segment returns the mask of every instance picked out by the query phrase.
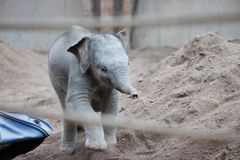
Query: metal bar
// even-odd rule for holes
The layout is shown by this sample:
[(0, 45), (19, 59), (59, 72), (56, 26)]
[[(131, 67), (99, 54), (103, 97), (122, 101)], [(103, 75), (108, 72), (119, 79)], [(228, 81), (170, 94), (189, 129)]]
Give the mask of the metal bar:
[(196, 25), (201, 24), (208, 24), (220, 22), (224, 22), (228, 23), (233, 22), (240, 22), (240, 11), (236, 12), (222, 14), (203, 16), (196, 16), (188, 15), (190, 16), (172, 17), (144, 16), (127, 16), (105, 17), (101, 17), (99, 20), (99, 17), (87, 18), (68, 19), (68, 21), (61, 19), (46, 19), (35, 22), (31, 19), (25, 19), (9, 20), (11, 19), (6, 20), (0, 19), (0, 29), (5, 29), (9, 30), (13, 29), (32, 30), (36, 29), (37, 30), (54, 30), (61, 29), (59, 30), (65, 29), (72, 25), (78, 25), (86, 27), (129, 27), (133, 26), (138, 27), (158, 26), (175, 25), (187, 25), (192, 24)]
[(187, 126), (178, 126), (162, 125), (157, 122), (152, 120), (148, 121), (144, 120), (129, 118), (121, 116), (116, 120), (109, 116), (104, 116), (94, 119), (90, 119), (88, 115), (80, 113), (76, 114), (77, 113), (67, 113), (63, 114), (59, 112), (45, 112), (41, 110), (26, 108), (26, 106), (22, 107), (16, 106), (10, 106), (5, 104), (1, 104), (0, 109), (6, 111), (17, 112), (30, 115), (34, 115), (38, 116), (45, 117), (52, 119), (66, 119), (78, 123), (82, 125), (86, 124), (88, 125), (95, 124), (97, 120), (102, 119), (102, 123), (107, 126), (115, 126), (132, 130), (145, 131), (145, 132), (162, 134), (171, 136), (186, 137), (190, 137), (196, 139), (212, 140), (239, 143), (240, 139), (240, 135), (234, 134), (226, 130), (220, 130), (204, 128), (191, 128)]

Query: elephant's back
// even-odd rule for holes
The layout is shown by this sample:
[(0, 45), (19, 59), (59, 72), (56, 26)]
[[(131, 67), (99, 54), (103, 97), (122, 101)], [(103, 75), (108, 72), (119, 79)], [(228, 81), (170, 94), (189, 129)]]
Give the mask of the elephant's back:
[(50, 49), (48, 59), (49, 70), (50, 76), (59, 77), (67, 77), (69, 56), (67, 52), (65, 51), (64, 50), (63, 43), (64, 45), (63, 39), (60, 38), (54, 43)]
[(71, 61), (73, 54), (67, 51), (68, 49), (69, 48), (77, 43), (83, 38), (87, 36), (88, 37), (92, 37), (92, 33), (89, 31), (79, 26), (75, 26), (77, 25), (73, 26), (67, 31), (62, 34), (53, 44), (50, 49), (49, 54), (49, 64), (52, 65), (68, 65), (69, 61)]
[(82, 38), (87, 37), (92, 37), (93, 34), (89, 31), (82, 27), (75, 25), (73, 26), (68, 30), (61, 35), (60, 36), (53, 44), (51, 48), (53, 48), (55, 47), (63, 49), (65, 51), (72, 46), (80, 41)]
[(68, 72), (68, 56), (61, 52), (65, 52), (62, 49), (62, 47), (58, 47), (61, 41), (56, 41), (54, 45), (53, 44), (49, 52), (48, 65), (49, 71), (49, 75), (53, 85), (56, 87), (58, 87), (64, 90), (67, 90)]
[(91, 36), (92, 34), (91, 32), (81, 27), (77, 26), (72, 26), (69, 30), (63, 33), (53, 44), (50, 49), (49, 54), (48, 62), (49, 64), (49, 71), (50, 77), (52, 81), (67, 81), (68, 79), (69, 68), (72, 63), (72, 62), (76, 57), (71, 53), (67, 51), (71, 46), (75, 44), (84, 37), (87, 36)]
[(54, 85), (60, 87), (65, 90), (67, 89), (68, 76), (69, 72), (70, 66), (73, 63), (71, 61), (75, 58), (76, 58), (73, 54), (67, 51), (69, 47), (70, 47), (75, 44), (85, 36), (89, 36), (93, 35), (87, 30), (81, 27), (77, 26), (72, 26), (69, 30), (65, 32), (54, 42), (49, 51), (48, 61), (50, 78), (53, 84)]

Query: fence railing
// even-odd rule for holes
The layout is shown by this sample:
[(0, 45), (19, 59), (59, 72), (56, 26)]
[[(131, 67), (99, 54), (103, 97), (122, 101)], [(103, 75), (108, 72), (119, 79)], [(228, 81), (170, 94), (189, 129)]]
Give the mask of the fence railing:
[(240, 11), (233, 12), (228, 12), (216, 14), (206, 15), (202, 15), (168, 16), (147, 15), (143, 16), (108, 16), (110, 17), (103, 16), (99, 17), (75, 18), (69, 18), (65, 19), (59, 18), (39, 20), (38, 21), (31, 19), (0, 19), (0, 30), (6, 29), (8, 30), (13, 29), (30, 30), (28, 29), (34, 30), (34, 29), (38, 30), (51, 29), (55, 30), (58, 29), (64, 29), (72, 25), (79, 25), (85, 27), (133, 27), (155, 26), (178, 25), (187, 25), (192, 24), (196, 25), (201, 24), (209, 24), (219, 22), (240, 22)]
[[(106, 126), (115, 126), (119, 128), (124, 128), (130, 130), (135, 130), (158, 134), (162, 134), (166, 136), (190, 137), (195, 139), (210, 140), (215, 140), (221, 142), (240, 142), (240, 135), (234, 134), (227, 130), (210, 129), (199, 127), (194, 128), (187, 126), (165, 125), (159, 123), (159, 122), (152, 120), (147, 120), (149, 121), (119, 116), (116, 121), (112, 116), (105, 115), (100, 116), (102, 117), (96, 118), (102, 120), (102, 124)], [(0, 109), (6, 111), (17, 112), (26, 114), (39, 116), (57, 120), (64, 119), (76, 122), (80, 125), (89, 124), (96, 124), (96, 119), (90, 119), (89, 116), (84, 113), (70, 113), (50, 112), (45, 112), (41, 110), (37, 109), (29, 109), (29, 106), (14, 106), (6, 104), (0, 104)], [(26, 111), (26, 107), (28, 108)]]

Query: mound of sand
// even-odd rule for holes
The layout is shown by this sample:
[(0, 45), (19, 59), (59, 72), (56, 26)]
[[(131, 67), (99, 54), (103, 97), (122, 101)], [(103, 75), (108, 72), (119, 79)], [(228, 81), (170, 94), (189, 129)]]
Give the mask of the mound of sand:
[(234, 103), (237, 101), (240, 94), (240, 45), (226, 42), (219, 36), (212, 34), (207, 34), (195, 38), (182, 48), (173, 54), (154, 66), (146, 72), (138, 82), (138, 88), (142, 94), (141, 98), (136, 101), (129, 101), (128, 104), (127, 111), (129, 114), (134, 113), (134, 116), (166, 122), (170, 124), (179, 124), (188, 123), (203, 116), (205, 117), (207, 113), (209, 114), (227, 103)]
[(52, 90), (48, 76), (47, 56), (42, 54), (37, 53), (27, 49), (20, 49), (10, 45), (10, 44), (0, 41), (0, 91), (1, 89), (0, 96), (1, 104), (21, 105), (40, 106), (44, 105), (49, 104), (57, 103), (55, 96), (52, 91)]
[[(136, 101), (128, 101), (125, 105), (125, 114), (147, 120), (155, 120), (162, 124), (188, 126), (194, 128), (201, 128), (220, 129), (239, 134), (240, 132), (240, 106), (240, 45), (226, 42), (219, 36), (212, 34), (207, 34), (197, 37), (173, 54), (154, 66), (143, 75), (138, 84), (138, 88), (142, 94), (141, 98)], [(158, 145), (152, 141), (157, 147), (153, 149), (158, 152), (145, 157), (147, 159), (236, 159), (240, 159), (240, 154), (236, 154), (239, 150), (238, 148), (239, 144), (219, 144), (216, 142), (197, 142), (189, 138), (185, 139), (175, 138), (171, 138), (160, 141)]]
[[(124, 96), (121, 97), (122, 108), (120, 114), (131, 117), (141, 118), (147, 120), (154, 120), (161, 124), (186, 126), (194, 128), (207, 128), (219, 130), (220, 129), (236, 134), (240, 134), (240, 110), (239, 106), (240, 92), (240, 45), (236, 43), (226, 42), (219, 36), (212, 34), (206, 34), (195, 38), (180, 49), (163, 60), (159, 62), (159, 60), (166, 56), (168, 52), (174, 50), (162, 50), (150, 48), (132, 53), (132, 77), (137, 87), (140, 94), (140, 98), (135, 100), (129, 99)], [(79, 139), (76, 150), (72, 153), (64, 153), (59, 151), (58, 148), (60, 141), (60, 132), (52, 135), (39, 147), (25, 155), (20, 156), (16, 159), (26, 160), (35, 159), (89, 159), (93, 160), (98, 159), (162, 159), (174, 160), (187, 159), (240, 159), (240, 145), (237, 143), (222, 143), (215, 141), (196, 140), (189, 138), (168, 137), (162, 135), (139, 132), (120, 129), (117, 134), (118, 144), (110, 147), (104, 152), (99, 152), (88, 150), (84, 148), (84, 142), (85, 138), (83, 133), (79, 133)], [(44, 85), (47, 89), (47, 83), (40, 82), (32, 88), (39, 89), (39, 85)], [(43, 76), (47, 77), (47, 73), (43, 70)], [(49, 97), (54, 97), (52, 91)], [(54, 125), (58, 126), (61, 124), (57, 123)], [(43, 94), (42, 98), (47, 98)], [(161, 53), (165, 53), (163, 57)], [(38, 92), (41, 94), (45, 92)]]

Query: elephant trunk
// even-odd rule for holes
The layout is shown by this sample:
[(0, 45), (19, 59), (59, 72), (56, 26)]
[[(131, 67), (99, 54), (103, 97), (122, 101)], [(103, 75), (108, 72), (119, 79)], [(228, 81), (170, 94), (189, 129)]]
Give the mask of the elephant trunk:
[(138, 98), (138, 94), (136, 89), (130, 84), (128, 85), (127, 85), (123, 87), (119, 88), (119, 91), (125, 94), (130, 95), (131, 98)]
[(129, 95), (130, 95), (131, 98), (138, 98), (138, 94), (137, 91), (132, 85), (129, 80), (129, 77), (127, 73), (123, 73), (115, 76), (114, 77), (112, 81), (113, 85), (116, 89), (122, 93)]

